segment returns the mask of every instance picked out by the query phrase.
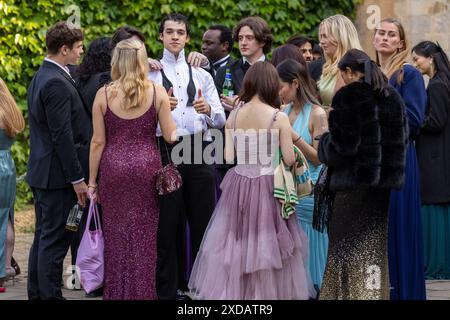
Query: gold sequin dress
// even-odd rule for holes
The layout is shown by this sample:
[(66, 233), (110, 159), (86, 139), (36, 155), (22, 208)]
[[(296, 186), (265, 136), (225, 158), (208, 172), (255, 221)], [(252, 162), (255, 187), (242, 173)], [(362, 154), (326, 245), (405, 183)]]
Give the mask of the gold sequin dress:
[(387, 245), (387, 230), (389, 198), (389, 189), (369, 188), (362, 189), (337, 192), (335, 198), (331, 220), (329, 226), (329, 246), (327, 264), (319, 300), (389, 300), (389, 287)]

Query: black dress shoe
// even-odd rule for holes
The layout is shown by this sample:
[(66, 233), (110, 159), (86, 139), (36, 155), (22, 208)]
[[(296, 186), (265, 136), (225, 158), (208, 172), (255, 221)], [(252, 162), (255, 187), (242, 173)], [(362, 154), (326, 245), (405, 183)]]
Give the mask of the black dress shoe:
[(177, 300), (182, 301), (191, 301), (192, 299), (182, 291), (181, 290), (177, 290)]
[(98, 289), (97, 289), (88, 294), (85, 295), (86, 297), (91, 298), (99, 297), (103, 296), (103, 287)]

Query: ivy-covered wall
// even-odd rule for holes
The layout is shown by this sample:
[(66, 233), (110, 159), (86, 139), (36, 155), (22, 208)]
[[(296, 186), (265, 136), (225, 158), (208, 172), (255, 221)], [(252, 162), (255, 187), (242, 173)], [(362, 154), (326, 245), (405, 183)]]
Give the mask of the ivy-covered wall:
[[(341, 13), (353, 18), (356, 12), (356, 7), (362, 0), (250, 0), (244, 1), (222, 0), (185, 0), (181, 1), (167, 0), (123, 0), (119, 1), (83, 0), (76, 1), (50, 0), (0, 0), (0, 77), (4, 79), (26, 115), (26, 91), (31, 78), (42, 62), (45, 52), (44, 40), (46, 29), (51, 25), (62, 20), (69, 20), (80, 24), (85, 33), (86, 45), (96, 37), (100, 36), (111, 35), (117, 27), (127, 24), (138, 28), (145, 33), (148, 52), (151, 57), (159, 57), (162, 47), (158, 40), (158, 23), (164, 15), (175, 12), (187, 15), (191, 24), (192, 34), (187, 50), (200, 50), (202, 34), (210, 25), (220, 23), (232, 28), (241, 18), (252, 15), (258, 15), (264, 18), (269, 24), (275, 37), (275, 46), (282, 44), (291, 35), (297, 33), (317, 35), (317, 27), (322, 19), (333, 14)], [(27, 130), (18, 137), (18, 142), (12, 147), (19, 177), (25, 172), (29, 149), (29, 132)], [(31, 201), (31, 195), (25, 183), (18, 183), (18, 205)]]

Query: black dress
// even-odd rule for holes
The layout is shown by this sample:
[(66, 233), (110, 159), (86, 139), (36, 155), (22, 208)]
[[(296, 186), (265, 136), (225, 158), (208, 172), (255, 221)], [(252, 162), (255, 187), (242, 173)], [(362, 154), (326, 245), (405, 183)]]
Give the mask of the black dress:
[[(404, 161), (406, 149), (405, 108), (399, 96), (393, 88), (389, 88), (387, 97), (375, 93), (368, 84), (358, 82), (346, 86), (337, 92), (333, 100), (329, 121), (330, 131), (322, 136), (319, 146), (319, 158), (331, 170), (330, 189), (336, 192), (334, 202), (332, 215), (328, 226), (329, 238), (328, 259), (319, 300), (372, 300), (389, 299), (389, 281), (387, 248), (388, 226), (388, 214), (390, 189), (401, 186), (403, 182)], [(397, 138), (391, 139), (392, 134)]]

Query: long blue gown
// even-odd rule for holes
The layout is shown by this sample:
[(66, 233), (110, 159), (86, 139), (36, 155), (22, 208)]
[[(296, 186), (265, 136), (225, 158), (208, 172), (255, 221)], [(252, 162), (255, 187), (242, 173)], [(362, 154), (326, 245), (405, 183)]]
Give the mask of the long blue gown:
[[(308, 237), (309, 247), (308, 268), (313, 284), (319, 289), (321, 287), (327, 260), (328, 246), (328, 234), (316, 231), (312, 226), (314, 203), (314, 196), (308, 196), (300, 199), (296, 207), (296, 213), (298, 222)], [(312, 138), (308, 126), (312, 109), (312, 105), (307, 102), (292, 126), (295, 132), (301, 136), (305, 142), (312, 145)], [(316, 183), (322, 166), (314, 166), (309, 160), (308, 162), (313, 183)], [(285, 113), (289, 115), (291, 111), (291, 107), (289, 104), (284, 111)]]
[(424, 259), (421, 214), (421, 206), (419, 172), (414, 139), (418, 134), (424, 120), (427, 98), (423, 77), (416, 69), (409, 65), (404, 65), (404, 79), (401, 84), (397, 84), (397, 73), (388, 81), (402, 96), (406, 105), (410, 136), (406, 157), (405, 176), (405, 182), (403, 188), (399, 190), (392, 190), (390, 200), (388, 234), (389, 275), (391, 287), (390, 296), (391, 300), (426, 300), (424, 273)]

